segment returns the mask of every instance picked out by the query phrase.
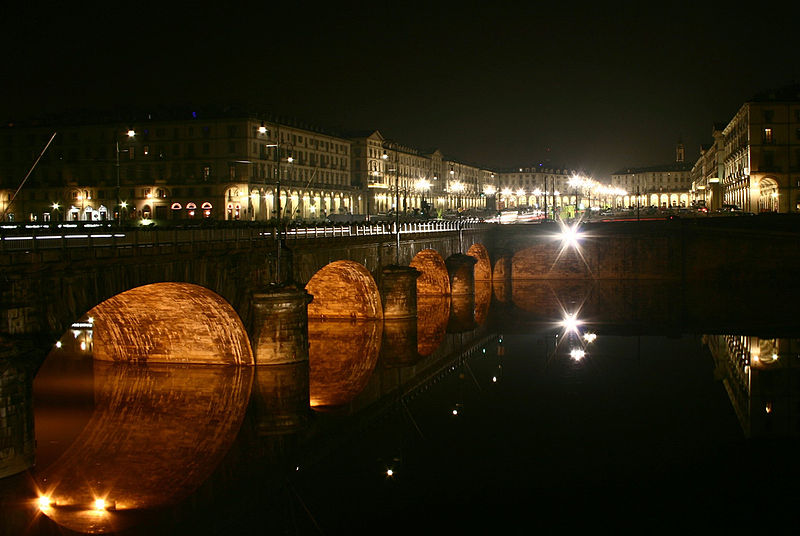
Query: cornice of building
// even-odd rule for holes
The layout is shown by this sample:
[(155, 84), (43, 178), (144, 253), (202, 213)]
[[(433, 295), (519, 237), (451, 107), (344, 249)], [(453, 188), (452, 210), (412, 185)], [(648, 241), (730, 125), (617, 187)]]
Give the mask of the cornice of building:
[(685, 162), (676, 162), (671, 164), (642, 167), (630, 168), (626, 168), (613, 172), (612, 175), (622, 175), (643, 173), (662, 172), (679, 172), (684, 171), (686, 172), (691, 171), (693, 164)]

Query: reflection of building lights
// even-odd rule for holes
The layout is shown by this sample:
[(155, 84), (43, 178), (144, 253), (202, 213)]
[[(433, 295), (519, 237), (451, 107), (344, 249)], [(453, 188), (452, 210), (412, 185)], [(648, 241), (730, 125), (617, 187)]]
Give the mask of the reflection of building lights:
[(593, 333), (588, 332), (583, 335), (584, 340), (588, 343), (591, 343), (595, 341), (597, 337), (597, 335)]
[(86, 342), (84, 341), (83, 340), (80, 344), (80, 348), (83, 352), (84, 351), (86, 350)]
[(583, 349), (575, 348), (570, 351), (570, 355), (573, 360), (578, 361), (582, 360), (585, 356), (585, 352)]

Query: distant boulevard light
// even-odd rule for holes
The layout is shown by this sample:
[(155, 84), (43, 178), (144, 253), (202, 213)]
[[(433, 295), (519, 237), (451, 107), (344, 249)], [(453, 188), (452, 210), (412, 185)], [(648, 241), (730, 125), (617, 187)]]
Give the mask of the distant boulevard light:
[(562, 224), (561, 230), (559, 235), (561, 239), (562, 243), (565, 247), (572, 247), (577, 249), (579, 239), (583, 237), (578, 231), (578, 225), (577, 223), (570, 226), (572, 227)]
[(577, 319), (577, 313), (574, 314), (566, 314), (565, 318), (562, 320), (561, 324), (567, 332), (573, 332), (577, 333), (578, 327), (583, 322)]

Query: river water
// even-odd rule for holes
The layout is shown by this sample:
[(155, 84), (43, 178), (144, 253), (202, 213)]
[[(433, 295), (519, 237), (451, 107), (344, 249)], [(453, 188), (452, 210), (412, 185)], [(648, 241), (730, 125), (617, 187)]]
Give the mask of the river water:
[[(46, 358), (33, 381), (37, 465), (27, 473), (2, 480), (5, 527), (9, 534), (113, 533), (148, 534), (275, 534), (431, 533), (436, 530), (474, 534), (609, 528), (636, 531), (789, 528), (799, 494), (797, 453), (800, 412), (797, 327), (793, 294), (771, 286), (771, 307), (752, 306), (765, 289), (735, 292), (655, 284), (520, 282), (476, 289), (476, 300), (420, 303), (421, 316), (416, 323), (309, 322), (310, 364), (264, 367), (118, 365), (92, 360), (92, 324), (76, 324)], [(54, 502), (40, 508), (34, 501), (44, 493)], [(106, 500), (105, 509), (93, 504), (98, 497)]]

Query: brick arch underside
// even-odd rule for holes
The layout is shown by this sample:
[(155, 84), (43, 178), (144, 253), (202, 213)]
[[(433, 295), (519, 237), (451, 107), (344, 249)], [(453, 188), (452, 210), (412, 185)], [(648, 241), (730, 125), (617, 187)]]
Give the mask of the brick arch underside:
[(128, 290), (113, 297), (92, 308), (87, 315), (94, 318), (94, 359), (106, 361), (148, 363), (179, 363), (249, 365), (254, 363), (248, 335), (240, 318), (230, 304), (217, 294), (201, 286), (185, 283), (155, 283)]
[(447, 268), (443, 259), (439, 253), (432, 249), (424, 249), (415, 255), (410, 264), (410, 266), (418, 270), (422, 273), (417, 279), (417, 292), (418, 296), (435, 296), (450, 295), (450, 283)]
[(58, 524), (80, 533), (116, 533), (140, 521), (137, 517), (93, 516), (90, 509), (97, 496), (116, 503), (117, 510), (154, 510), (184, 501), (206, 481), (231, 447), (241, 426), (250, 398), (253, 368), (159, 364), (152, 366), (95, 361), (93, 369), (94, 407), (91, 417), (79, 434), (59, 457), (45, 466), (35, 468), (33, 475), (40, 489), (64, 507), (47, 509), (45, 513)]
[(485, 246), (479, 243), (475, 243), (468, 249), (467, 254), (477, 259), (474, 269), (474, 281), (491, 281), (492, 277), (492, 267), (488, 251)]
[(381, 319), (383, 314), (380, 293), (374, 279), (366, 267), (356, 262), (343, 260), (330, 263), (318, 271), (309, 281), (305, 288), (313, 296), (313, 300), (308, 306), (308, 318), (331, 319), (349, 319), (354, 320)]

